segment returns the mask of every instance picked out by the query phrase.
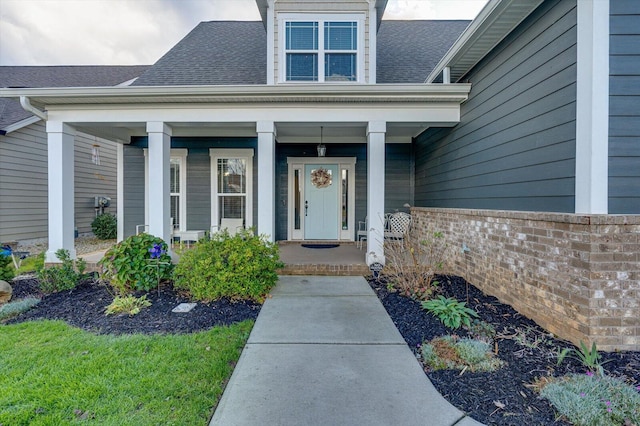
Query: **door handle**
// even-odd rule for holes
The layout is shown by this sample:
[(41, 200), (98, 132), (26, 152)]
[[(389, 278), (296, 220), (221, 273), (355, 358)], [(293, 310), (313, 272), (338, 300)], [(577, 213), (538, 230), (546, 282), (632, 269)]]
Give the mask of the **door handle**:
[(308, 202), (306, 199), (305, 201), (305, 217), (307, 217), (308, 206)]

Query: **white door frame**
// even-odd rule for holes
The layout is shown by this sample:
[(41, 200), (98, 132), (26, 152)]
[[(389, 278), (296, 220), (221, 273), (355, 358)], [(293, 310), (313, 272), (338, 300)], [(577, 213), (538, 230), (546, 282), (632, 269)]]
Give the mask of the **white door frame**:
[[(348, 212), (347, 217), (348, 229), (345, 230), (339, 229), (339, 240), (355, 241), (355, 171), (356, 157), (287, 157), (288, 169), (288, 198), (287, 202), (288, 218), (288, 227), (287, 240), (304, 240), (304, 214), (300, 214), (300, 229), (294, 229), (294, 170), (301, 170), (300, 181), (301, 189), (300, 199), (302, 204), (300, 209), (303, 209), (304, 197), (304, 166), (308, 164), (338, 164), (339, 169), (338, 174), (341, 183), (342, 170), (347, 170), (349, 183), (347, 196), (348, 198), (347, 204)], [(342, 186), (340, 183), (339, 190), (339, 200), (338, 205), (342, 206)]]

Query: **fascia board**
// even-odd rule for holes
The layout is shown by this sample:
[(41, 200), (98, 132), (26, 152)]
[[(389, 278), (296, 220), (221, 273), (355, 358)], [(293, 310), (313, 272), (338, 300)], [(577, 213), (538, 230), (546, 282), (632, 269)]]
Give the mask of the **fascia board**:
[(40, 118), (36, 116), (32, 116), (32, 117), (27, 118), (7, 126), (3, 129), (5, 135), (6, 134), (7, 134), (21, 129), (25, 127), (38, 122), (42, 120)]

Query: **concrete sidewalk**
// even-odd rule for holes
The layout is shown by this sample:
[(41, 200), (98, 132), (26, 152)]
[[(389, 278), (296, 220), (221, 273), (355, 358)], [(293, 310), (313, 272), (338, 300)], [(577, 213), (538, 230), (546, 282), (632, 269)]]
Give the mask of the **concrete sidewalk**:
[(227, 426), (254, 425), (394, 425), (466, 426), (480, 425), (447, 402), (435, 389), (423, 373), (421, 367), (376, 296), (363, 277), (282, 276), (269, 299), (265, 303), (210, 424)]

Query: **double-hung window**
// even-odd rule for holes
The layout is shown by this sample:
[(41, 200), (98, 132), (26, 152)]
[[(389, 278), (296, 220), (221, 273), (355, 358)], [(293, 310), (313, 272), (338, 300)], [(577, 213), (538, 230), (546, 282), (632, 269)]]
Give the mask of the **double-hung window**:
[(363, 62), (362, 43), (358, 40), (362, 25), (362, 21), (352, 17), (337, 16), (329, 16), (324, 19), (313, 20), (300, 17), (283, 18), (281, 22), (284, 28), (283, 52), (284, 62), (284, 81), (291, 82), (309, 81), (314, 82), (361, 81)]

